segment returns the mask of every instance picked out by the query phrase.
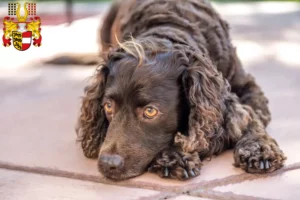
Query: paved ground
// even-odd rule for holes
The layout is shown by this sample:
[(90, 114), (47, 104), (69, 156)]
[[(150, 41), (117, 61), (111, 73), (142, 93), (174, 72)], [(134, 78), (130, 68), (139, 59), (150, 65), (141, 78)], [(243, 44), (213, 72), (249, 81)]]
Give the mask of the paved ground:
[(64, 24), (56, 26), (44, 26), (42, 33), (44, 37), (43, 46), (39, 48), (31, 47), (27, 52), (19, 52), (12, 47), (8, 48), (0, 47), (0, 167), (0, 200), (29, 200), (36, 199), (40, 200), (61, 199), (69, 200), (104, 199), (174, 199), (178, 200), (189, 199), (220, 199), (224, 200), (233, 199), (293, 199), (298, 200), (300, 196), (300, 133), (300, 110), (298, 105), (300, 101), (300, 34), (300, 5), (294, 4), (234, 4), (222, 5), (216, 4), (216, 8), (231, 24), (233, 41), (247, 70), (255, 75), (269, 98), (273, 116), (273, 120), (268, 130), (277, 140), (287, 155), (288, 159), (284, 168), (274, 173), (266, 175), (250, 175), (232, 166), (233, 161), (232, 152), (228, 151), (206, 163), (203, 168), (201, 176), (189, 181), (183, 182), (161, 179), (155, 175), (147, 173), (137, 178), (121, 182), (112, 182), (106, 179), (97, 172), (95, 161), (87, 159), (83, 156), (78, 145), (75, 140), (74, 126), (79, 105), (79, 97), (82, 93), (87, 77), (93, 73), (94, 68), (78, 67), (40, 66), (39, 61), (57, 53), (66, 52), (97, 52), (96, 33), (101, 15), (77, 21), (68, 29)]
[[(55, 3), (51, 2), (38, 2), (36, 6), (37, 6), (36, 16), (37, 14), (37, 16), (41, 17), (43, 26), (48, 25), (54, 25), (66, 22), (67, 20), (66, 9), (66, 5), (65, 1), (56, 1)], [(87, 17), (89, 17), (95, 15), (100, 14), (106, 11), (106, 10), (109, 5), (109, 3), (88, 3), (90, 4), (82, 3), (74, 3), (73, 6), (73, 20), (81, 19)], [(8, 7), (7, 2), (0, 2), (0, 18), (3, 19), (3, 17), (7, 16), (8, 12), (7, 5)]]

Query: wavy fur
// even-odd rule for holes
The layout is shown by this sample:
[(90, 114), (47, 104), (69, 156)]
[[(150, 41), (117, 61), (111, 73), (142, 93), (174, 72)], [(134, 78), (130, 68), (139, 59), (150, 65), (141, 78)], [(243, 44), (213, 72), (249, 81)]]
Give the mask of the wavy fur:
[[(267, 99), (253, 77), (244, 71), (229, 37), (229, 26), (205, 0), (180, 0), (176, 1), (168, 0), (146, 0), (142, 1), (129, 0), (114, 5), (107, 16), (101, 31), (104, 54), (102, 55), (103, 65), (92, 78), (93, 82), (87, 87), (83, 99), (77, 130), (84, 153), (88, 157), (97, 157), (101, 147), (105, 144), (105, 150), (101, 150), (100, 154), (113, 154), (118, 153), (126, 159), (126, 153), (134, 157), (133, 161), (129, 159), (124, 163), (125, 168), (119, 169), (113, 173), (100, 162), (99, 168), (106, 175), (115, 179), (123, 179), (140, 174), (145, 166), (149, 166), (149, 171), (157, 173), (161, 176), (182, 179), (199, 175), (203, 159), (216, 155), (229, 148), (235, 148), (234, 158), (236, 166), (252, 173), (259, 173), (270, 172), (282, 167), (285, 156), (279, 148), (277, 142), (266, 133), (265, 128), (271, 120)], [(163, 69), (154, 77), (140, 78), (149, 80), (142, 83), (152, 84), (150, 80), (162, 76), (167, 65), (173, 80), (180, 76), (178, 87), (182, 88), (183, 100), (175, 99), (185, 108), (184, 112), (178, 111), (180, 118), (187, 122), (187, 126), (173, 135), (171, 139), (165, 142), (148, 140), (155, 148), (146, 142), (141, 150), (137, 141), (144, 142), (148, 136), (139, 140), (137, 137), (142, 137), (140, 123), (128, 127), (134, 132), (139, 132), (139, 136), (135, 137), (124, 134), (128, 129), (123, 119), (119, 117), (120, 125), (115, 120), (112, 126), (108, 121), (101, 105), (103, 98), (107, 76), (110, 72), (122, 69), (129, 76), (133, 76), (134, 72), (140, 68), (159, 65)], [(130, 137), (132, 141), (132, 148), (128, 149), (128, 141)], [(133, 64), (136, 70), (127, 71)], [(121, 89), (124, 94), (131, 92), (125, 89)], [(162, 136), (157, 138), (165, 139), (170, 136)], [(141, 162), (145, 158), (145, 163), (135, 163), (135, 161)], [(154, 157), (151, 163), (147, 159)], [(156, 148), (161, 151), (155, 153)], [(125, 78), (123, 74), (120, 79)], [(127, 84), (130, 80), (122, 84)]]

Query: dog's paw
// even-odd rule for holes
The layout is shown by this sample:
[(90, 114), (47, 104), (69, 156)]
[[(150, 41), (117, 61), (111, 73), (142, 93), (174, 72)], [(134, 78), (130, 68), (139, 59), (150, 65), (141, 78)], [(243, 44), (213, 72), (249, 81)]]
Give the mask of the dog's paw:
[(263, 173), (272, 172), (282, 167), (286, 158), (274, 140), (270, 138), (271, 139), (261, 139), (244, 141), (238, 142), (234, 151), (234, 158), (235, 162), (234, 165), (243, 169), (249, 173)]
[(167, 178), (171, 178), (175, 179), (184, 180), (195, 177), (199, 175), (200, 175), (201, 162), (197, 153), (193, 154), (184, 154), (174, 151), (168, 150), (160, 153), (160, 155), (156, 158), (153, 161), (148, 169), (149, 172), (157, 173), (160, 177)]

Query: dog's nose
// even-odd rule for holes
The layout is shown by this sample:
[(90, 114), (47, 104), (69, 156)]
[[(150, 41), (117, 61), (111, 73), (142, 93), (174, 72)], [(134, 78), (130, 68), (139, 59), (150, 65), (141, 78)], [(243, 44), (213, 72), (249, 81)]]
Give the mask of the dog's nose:
[(101, 166), (106, 168), (110, 170), (121, 168), (123, 166), (124, 160), (121, 156), (117, 155), (116, 155), (102, 154), (104, 155), (100, 155), (99, 161)]

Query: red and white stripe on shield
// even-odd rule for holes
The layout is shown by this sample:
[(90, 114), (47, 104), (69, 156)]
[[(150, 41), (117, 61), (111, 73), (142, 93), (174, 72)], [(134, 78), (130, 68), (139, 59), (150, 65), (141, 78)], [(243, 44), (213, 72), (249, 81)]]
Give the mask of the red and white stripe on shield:
[(24, 51), (28, 49), (31, 45), (32, 37), (32, 32), (30, 31), (26, 31), (28, 32), (23, 32), (22, 35), (22, 51)]

